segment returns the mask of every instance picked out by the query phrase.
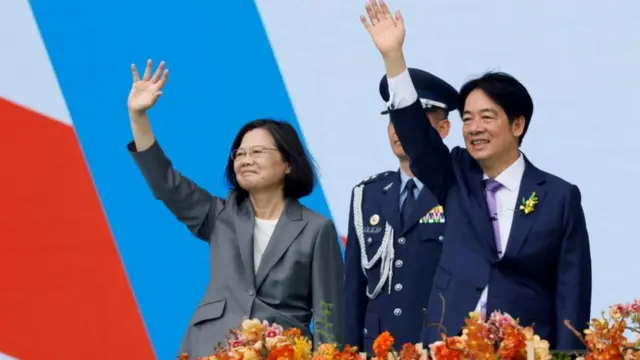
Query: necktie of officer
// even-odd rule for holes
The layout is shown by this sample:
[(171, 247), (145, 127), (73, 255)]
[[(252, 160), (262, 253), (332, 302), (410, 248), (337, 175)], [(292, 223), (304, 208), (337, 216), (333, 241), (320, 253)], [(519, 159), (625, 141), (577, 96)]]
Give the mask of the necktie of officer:
[(502, 187), (501, 183), (493, 179), (487, 179), (485, 182), (485, 195), (487, 203), (494, 234), (494, 237), (499, 257), (503, 256), (502, 255), (502, 249), (500, 233), (498, 219), (497, 207), (495, 193)]
[(416, 185), (414, 179), (409, 179), (405, 185), (406, 197), (403, 204), (401, 211), (403, 226), (407, 226), (410, 220), (409, 217), (416, 204), (415, 191)]

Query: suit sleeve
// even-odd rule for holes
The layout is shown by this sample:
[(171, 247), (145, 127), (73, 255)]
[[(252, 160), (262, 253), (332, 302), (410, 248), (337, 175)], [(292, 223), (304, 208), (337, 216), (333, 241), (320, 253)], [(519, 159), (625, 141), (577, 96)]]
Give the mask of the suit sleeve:
[[(402, 81), (402, 77), (408, 77), (409, 73), (405, 70), (394, 83), (394, 87), (395, 97), (402, 99), (412, 99), (413, 103), (406, 107), (390, 109), (390, 117), (403, 148), (410, 160), (410, 166), (412, 171), (419, 180), (436, 195), (442, 205), (444, 202), (452, 179), (451, 154), (438, 133), (433, 127), (427, 117), (419, 99), (414, 95), (415, 89), (411, 81)], [(389, 84), (392, 84), (392, 79), (389, 79)]]
[(312, 264), (312, 277), (311, 281), (314, 324), (314, 346), (324, 343), (331, 343), (344, 344), (344, 316), (345, 312), (343, 290), (343, 262), (336, 229), (332, 221), (327, 220), (319, 231), (314, 248)]
[(222, 200), (211, 195), (174, 169), (171, 162), (166, 156), (157, 141), (149, 148), (143, 151), (137, 151), (135, 143), (131, 142), (127, 147), (149, 186), (155, 198), (161, 200), (165, 205), (177, 218), (180, 222), (184, 223), (193, 234), (203, 240), (208, 241), (213, 228), (213, 224), (217, 213), (223, 206)]
[(348, 310), (346, 316), (346, 344), (358, 347), (361, 351), (363, 348), (363, 333), (366, 310), (368, 299), (366, 295), (366, 278), (363, 273), (361, 265), (361, 255), (360, 245), (355, 232), (353, 208), (353, 192), (350, 205), (346, 250), (345, 259), (345, 275), (344, 288), (346, 307)]
[(586, 328), (590, 318), (590, 314), (592, 290), (592, 272), (589, 239), (584, 213), (581, 204), (581, 195), (578, 187), (574, 185), (571, 190), (567, 206), (565, 207), (564, 222), (564, 231), (559, 259), (556, 295), (556, 308), (558, 333), (557, 346), (558, 350), (575, 350), (585, 348), (582, 343), (564, 324), (564, 320), (569, 320), (575, 329), (581, 332)]

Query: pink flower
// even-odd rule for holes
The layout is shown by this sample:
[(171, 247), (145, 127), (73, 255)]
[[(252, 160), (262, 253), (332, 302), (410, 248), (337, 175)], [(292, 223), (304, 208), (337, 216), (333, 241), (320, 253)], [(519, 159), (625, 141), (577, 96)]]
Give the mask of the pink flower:
[(516, 325), (516, 321), (508, 314), (503, 314), (497, 311), (494, 311), (491, 315), (489, 322), (494, 324), (497, 327), (501, 329), (506, 326), (509, 325)]
[(235, 339), (237, 340), (233, 340), (229, 341), (231, 348), (237, 348), (243, 345), (243, 342), (241, 340)]
[(283, 327), (277, 324), (273, 324), (267, 329), (265, 337), (270, 338), (276, 337), (282, 335), (284, 331)]
[(621, 304), (617, 304), (610, 307), (610, 313), (611, 317), (615, 319), (619, 319), (628, 316), (629, 312), (629, 307), (626, 305)]

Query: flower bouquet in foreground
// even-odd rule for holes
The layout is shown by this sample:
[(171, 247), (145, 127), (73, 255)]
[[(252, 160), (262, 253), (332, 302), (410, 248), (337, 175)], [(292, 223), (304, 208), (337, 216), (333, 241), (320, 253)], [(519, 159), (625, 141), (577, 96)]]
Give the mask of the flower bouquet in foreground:
[(492, 360), (496, 359), (509, 360), (535, 360), (551, 359), (548, 342), (536, 335), (532, 327), (522, 327), (518, 321), (509, 315), (496, 311), (486, 320), (477, 312), (470, 313), (469, 317), (465, 320), (465, 325), (462, 330), (462, 335), (458, 336), (448, 337), (443, 334), (442, 340), (429, 345), (431, 358), (439, 360), (454, 360), (461, 359), (468, 360), (481, 359)]
[[(576, 357), (565, 353), (549, 351), (549, 343), (536, 335), (532, 327), (522, 327), (518, 320), (505, 313), (495, 312), (487, 319), (475, 312), (466, 319), (461, 335), (449, 337), (442, 335), (442, 340), (429, 345), (427, 350), (420, 344), (403, 344), (398, 352), (394, 347), (394, 337), (388, 332), (384, 332), (378, 336), (373, 345), (375, 360), (530, 360), (572, 359)], [(357, 348), (348, 345), (341, 349), (334, 343), (320, 344), (314, 352), (311, 341), (302, 335), (299, 329), (284, 330), (280, 325), (254, 319), (243, 321), (240, 328), (231, 330), (231, 337), (224, 346), (216, 346), (212, 355), (197, 360), (367, 360), (367, 354), (359, 353)], [(640, 299), (631, 303), (615, 305), (610, 308), (608, 317), (603, 313), (601, 319), (593, 319), (582, 336), (567, 320), (564, 324), (576, 334), (584, 343), (587, 349), (586, 354), (577, 358), (583, 360), (640, 360)], [(628, 330), (636, 334), (634, 341), (629, 341), (623, 333)], [(189, 358), (186, 353), (177, 358), (184, 360)]]
[[(314, 353), (312, 346), (312, 342), (301, 334), (299, 329), (290, 329), (284, 330), (282, 326), (255, 319), (249, 319), (242, 322), (240, 328), (231, 330), (231, 337), (227, 342), (226, 346), (216, 346), (212, 355), (205, 357), (197, 358), (197, 360), (292, 360), (363, 360), (367, 358), (358, 353), (355, 347), (346, 346), (342, 351), (334, 344), (321, 344)], [(178, 356), (178, 360), (185, 360), (189, 359), (188, 353)]]
[[(608, 316), (603, 312), (600, 319), (594, 318), (590, 323), (588, 329), (584, 331), (584, 336), (574, 329), (570, 323), (565, 322), (566, 326), (570, 328), (583, 342), (587, 348), (587, 354), (577, 359), (590, 360), (640, 360), (640, 299), (636, 299), (635, 301), (627, 304), (618, 304), (610, 307)], [(635, 339), (630, 342), (623, 333), (628, 330), (635, 334)]]

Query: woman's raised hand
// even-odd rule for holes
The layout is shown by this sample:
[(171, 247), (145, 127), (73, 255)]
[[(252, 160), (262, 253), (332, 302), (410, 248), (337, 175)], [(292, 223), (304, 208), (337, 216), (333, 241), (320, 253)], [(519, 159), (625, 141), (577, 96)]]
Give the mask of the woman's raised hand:
[(152, 60), (148, 59), (145, 71), (142, 79), (140, 79), (136, 66), (132, 63), (131, 68), (133, 79), (133, 84), (128, 99), (128, 108), (130, 112), (143, 113), (153, 106), (163, 91), (161, 91), (167, 80), (168, 74), (168, 70), (164, 69), (165, 65), (164, 61), (161, 62), (152, 77), (151, 75), (152, 69)]

